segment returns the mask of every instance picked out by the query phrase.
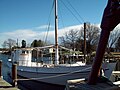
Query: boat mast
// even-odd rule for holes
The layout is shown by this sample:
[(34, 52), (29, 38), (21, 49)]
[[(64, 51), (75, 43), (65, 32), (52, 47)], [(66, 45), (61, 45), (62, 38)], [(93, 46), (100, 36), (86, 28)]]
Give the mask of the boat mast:
[(58, 17), (57, 4), (57, 0), (53, 0), (55, 1), (55, 65), (59, 64), (59, 60), (58, 49)]

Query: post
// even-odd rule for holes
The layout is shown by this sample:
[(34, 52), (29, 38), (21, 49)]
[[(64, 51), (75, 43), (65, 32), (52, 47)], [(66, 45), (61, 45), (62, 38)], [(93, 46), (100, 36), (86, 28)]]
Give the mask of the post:
[(97, 81), (99, 74), (102, 62), (103, 57), (105, 52), (105, 48), (106, 48), (109, 36), (110, 35), (110, 31), (112, 31), (120, 22), (120, 7), (119, 0), (108, 0), (108, 3), (104, 11), (104, 12), (101, 24), (101, 28), (102, 30), (98, 46), (94, 62), (93, 63), (91, 72), (88, 80), (88, 84), (96, 84), (97, 82)]
[(2, 76), (2, 60), (0, 60), (0, 79)]
[(13, 85), (14, 87), (17, 86), (17, 64), (13, 64), (12, 67), (12, 75)]
[(86, 23), (84, 23), (84, 60), (86, 64)]
[[(110, 32), (111, 31), (106, 30), (102, 30), (99, 43), (98, 46), (95, 58), (95, 60), (94, 60), (91, 72), (88, 83), (91, 84), (96, 84), (98, 76), (99, 76), (100, 69), (102, 62), (103, 57), (105, 52), (105, 50), (108, 40)], [(102, 49), (102, 50), (101, 51), (101, 49)]]

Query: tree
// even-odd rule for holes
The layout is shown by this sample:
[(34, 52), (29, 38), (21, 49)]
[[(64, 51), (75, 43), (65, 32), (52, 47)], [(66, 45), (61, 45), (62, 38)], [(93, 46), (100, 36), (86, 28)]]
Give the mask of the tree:
[(22, 40), (22, 46), (20, 47), (25, 48), (26, 46), (26, 41), (24, 40)]
[(38, 40), (38, 46), (41, 47), (45, 45), (45, 42), (41, 41), (43, 40)]
[(8, 47), (11, 51), (13, 49), (11, 48), (16, 46), (16, 41), (12, 39), (7, 39), (9, 40), (4, 41), (2, 46), (6, 48)]
[(41, 40), (34, 40), (31, 44), (32, 47), (41, 47), (45, 45), (45, 44), (46, 43)]
[[(81, 31), (75, 30), (73, 30), (73, 29), (68, 32), (66, 32), (64, 36), (60, 37), (61, 44), (66, 47), (71, 48), (74, 50), (75, 49), (79, 50), (84, 51), (84, 42), (83, 44), (84, 40), (84, 27), (83, 27), (79, 30)], [(87, 46), (86, 44), (87, 48), (87, 53), (91, 53), (91, 52), (96, 50), (96, 46), (98, 42), (100, 29), (99, 27), (95, 25), (89, 25), (91, 24), (87, 25), (86, 34), (86, 42)]]
[(60, 37), (61, 43), (63, 46), (70, 48), (74, 50), (76, 47), (75, 48), (76, 45), (75, 44), (78, 38), (78, 30), (74, 30), (72, 29), (68, 32), (66, 32), (64, 36)]
[[(87, 25), (86, 34), (86, 41), (87, 53), (91, 53), (91, 52), (96, 50), (96, 46), (98, 42), (99, 37), (100, 35), (99, 36), (100, 28), (94, 25), (89, 25), (91, 24)], [(81, 28), (80, 32), (79, 33), (79, 38), (78, 42), (81, 42), (81, 40), (84, 40), (84, 28)], [(82, 44), (83, 46), (83, 43)]]
[(4, 41), (2, 45), (3, 48), (7, 48), (8, 44), (7, 46), (7, 41)]
[(37, 40), (34, 40), (31, 44), (32, 47), (38, 47)]

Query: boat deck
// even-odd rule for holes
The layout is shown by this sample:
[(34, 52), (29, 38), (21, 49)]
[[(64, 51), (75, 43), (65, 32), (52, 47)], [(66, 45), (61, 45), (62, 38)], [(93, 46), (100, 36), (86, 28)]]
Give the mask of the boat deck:
[(120, 90), (120, 87), (119, 87), (115, 85), (110, 81), (108, 81), (104, 80), (103, 82), (99, 82), (95, 85), (88, 85), (86, 80), (80, 79), (82, 80), (78, 79), (80, 80), (68, 80), (68, 82), (66, 86), (66, 90)]
[(79, 73), (74, 73), (67, 75), (69, 74), (52, 74), (38, 73), (27, 72), (21, 71), (23, 72), (19, 71), (18, 70), (18, 75), (24, 79), (17, 79), (20, 81), (24, 81), (33, 80), (37, 81), (42, 82), (53, 84), (60, 85), (66, 85), (67, 84), (67, 80), (73, 79), (84, 78), (88, 78), (89, 72)]
[(1, 78), (0, 79), (0, 90), (20, 90), (16, 87), (14, 87), (10, 84)]

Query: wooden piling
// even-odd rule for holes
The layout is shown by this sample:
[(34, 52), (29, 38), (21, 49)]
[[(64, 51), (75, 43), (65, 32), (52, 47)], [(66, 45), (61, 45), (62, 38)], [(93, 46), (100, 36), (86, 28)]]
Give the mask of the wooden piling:
[(13, 64), (12, 67), (12, 75), (13, 85), (14, 87), (17, 86), (17, 64)]
[(2, 76), (2, 60), (0, 60), (0, 79)]
[(86, 23), (84, 23), (84, 60), (86, 64)]
[(100, 68), (102, 64), (102, 60), (104, 55), (107, 44), (109, 38), (110, 32), (111, 31), (120, 23), (120, 17), (119, 17), (120, 15), (119, 0), (108, 0), (108, 3), (104, 11), (102, 20), (101, 25), (101, 29), (102, 29), (100, 38), (98, 46), (96, 53), (95, 59), (93, 63), (91, 72), (89, 76), (88, 83), (88, 84), (92, 84), (92, 85), (97, 83), (99, 74)]

